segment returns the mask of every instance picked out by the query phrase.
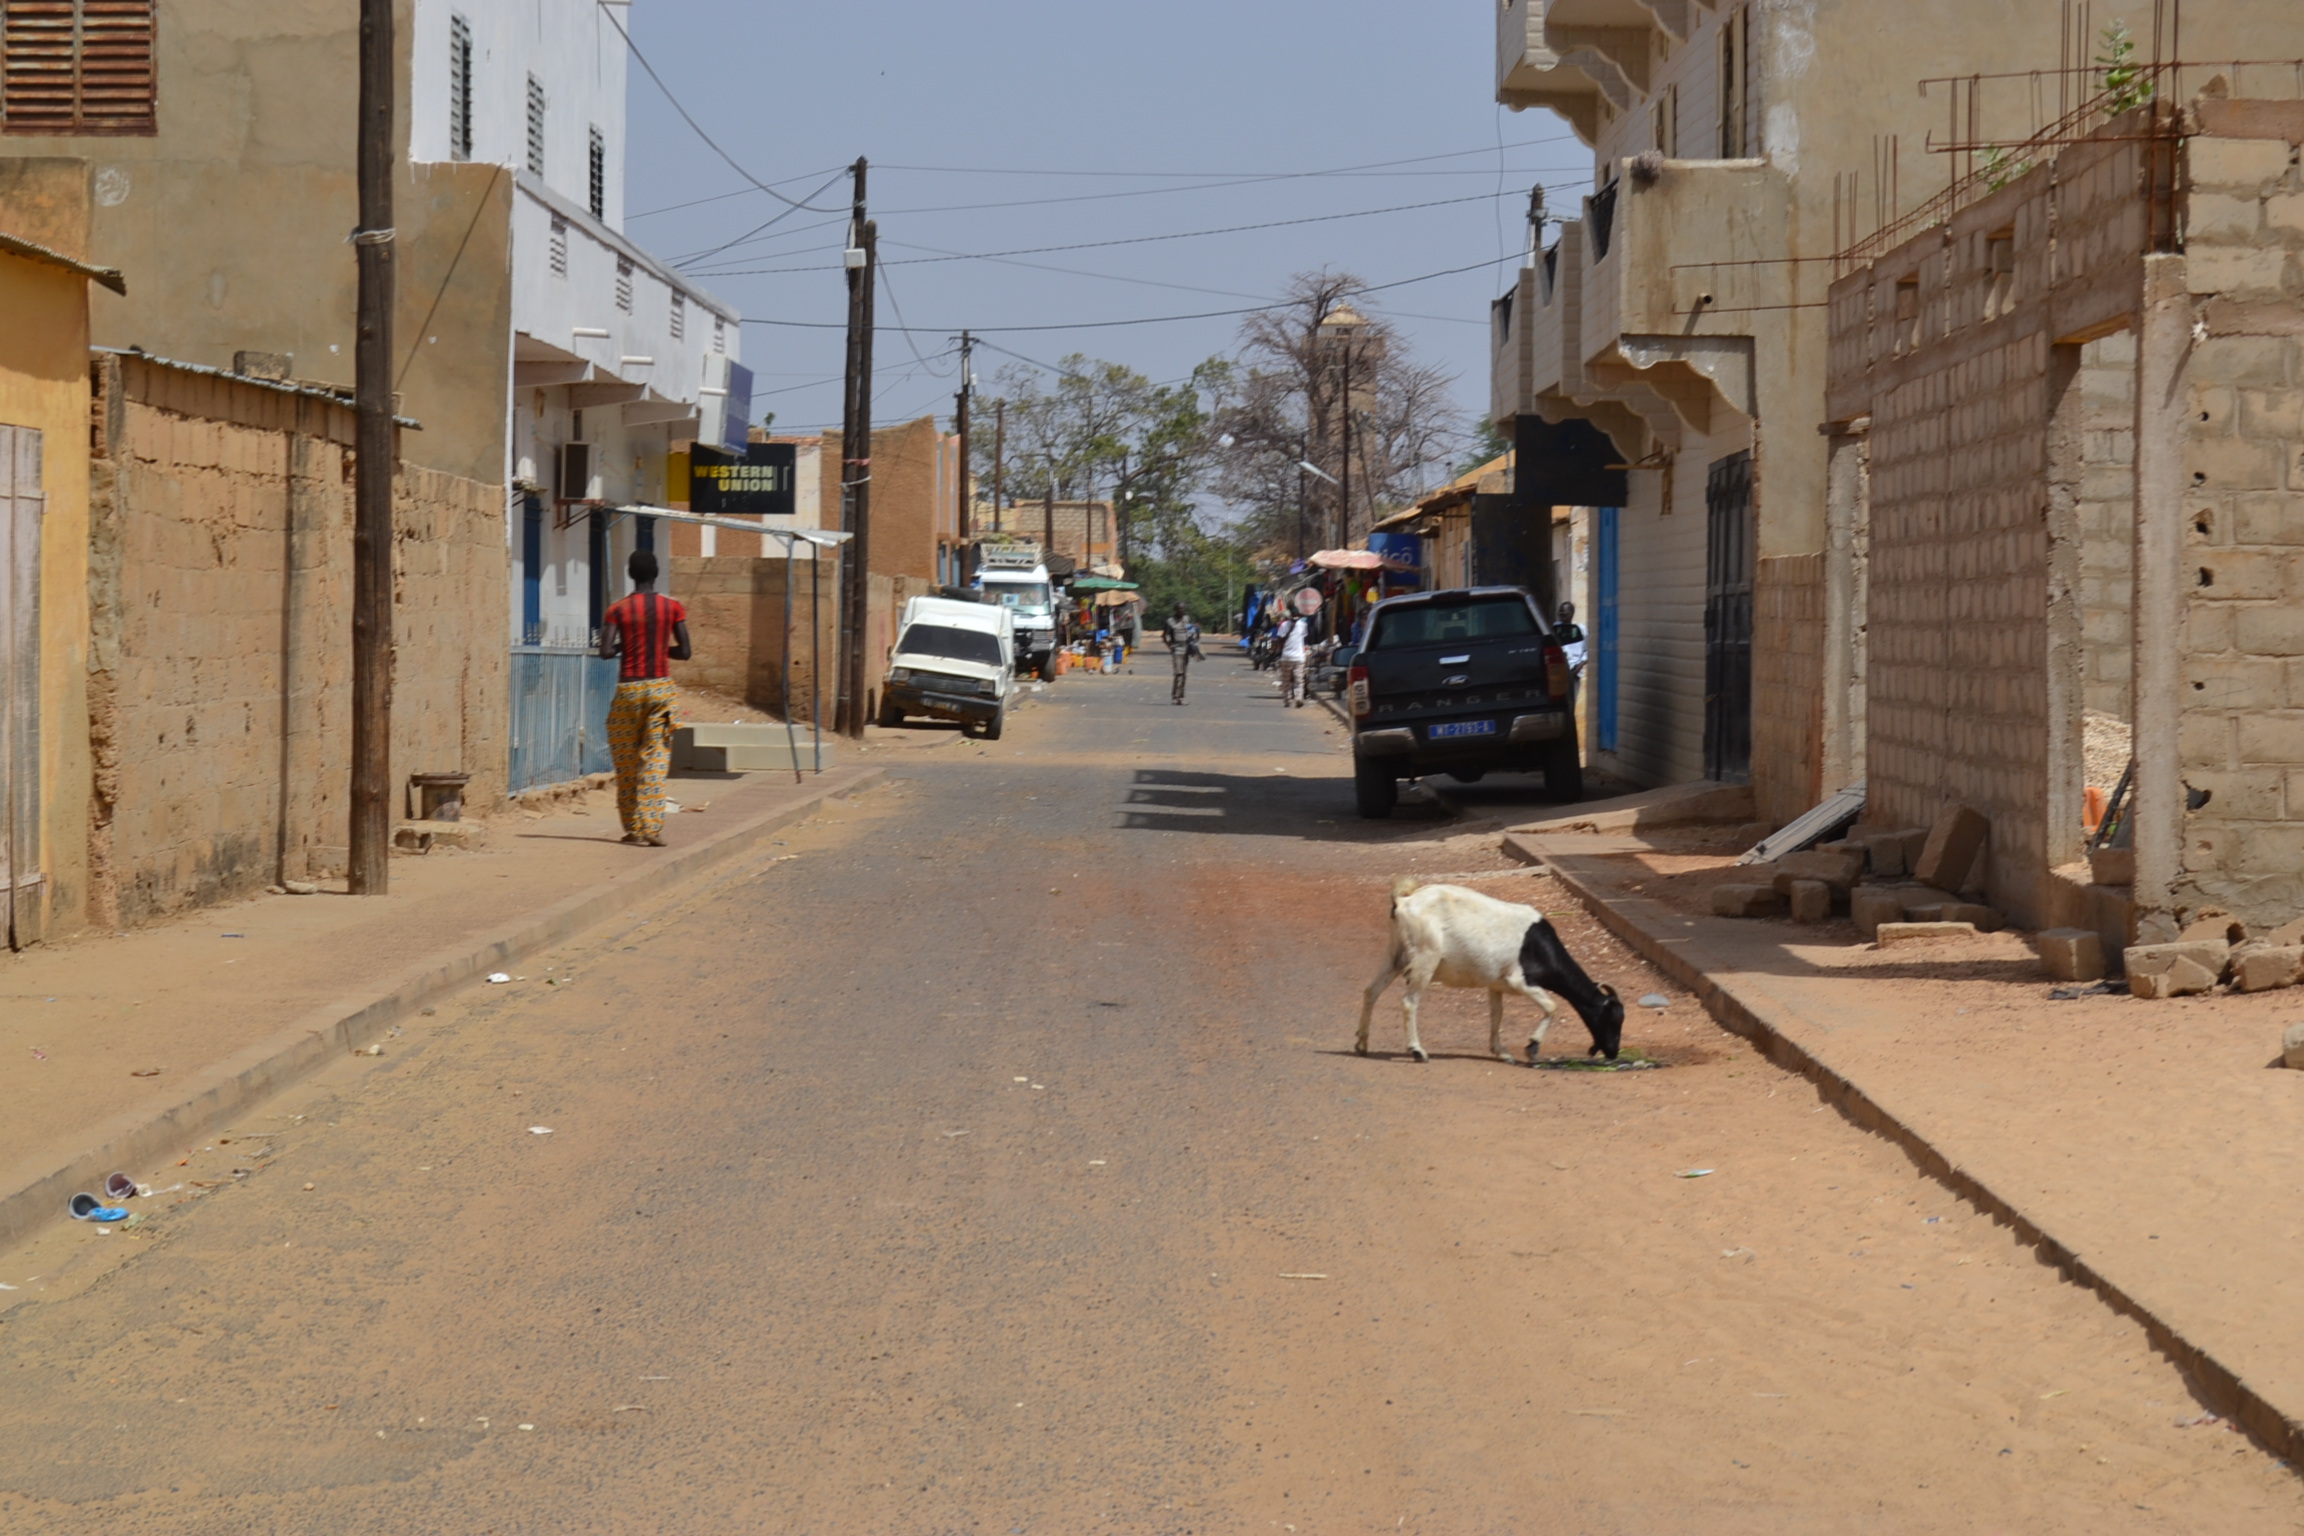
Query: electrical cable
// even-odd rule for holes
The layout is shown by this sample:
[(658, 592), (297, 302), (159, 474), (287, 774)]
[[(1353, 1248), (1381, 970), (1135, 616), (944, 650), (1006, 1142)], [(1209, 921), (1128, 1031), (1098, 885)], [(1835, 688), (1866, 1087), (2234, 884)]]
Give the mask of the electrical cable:
[[(675, 261), (673, 265), (702, 260), (725, 252), (736, 246), (750, 243), (803, 207), (803, 204), (796, 204), (783, 210), (746, 233), (719, 245), (686, 255)], [(811, 199), (831, 186), (845, 171), (836, 171), (807, 195)], [(812, 230), (843, 222), (838, 216), (802, 228)], [(798, 234), (803, 230), (794, 230), (787, 233)]]
[[(627, 220), (648, 217), (732, 198), (751, 195), (752, 188), (748, 187), (711, 195), (626, 215)], [(845, 171), (846, 166), (813, 171), (781, 179), (771, 185), (787, 185)]]
[(632, 56), (681, 118), (718, 157), (754, 188), (796, 209), (805, 208), (818, 213), (837, 213), (843, 211), (836, 208), (815, 208), (803, 202), (796, 202), (754, 176), (707, 133), (672, 91), (631, 37), (609, 0), (596, 0), (597, 7), (619, 34)]

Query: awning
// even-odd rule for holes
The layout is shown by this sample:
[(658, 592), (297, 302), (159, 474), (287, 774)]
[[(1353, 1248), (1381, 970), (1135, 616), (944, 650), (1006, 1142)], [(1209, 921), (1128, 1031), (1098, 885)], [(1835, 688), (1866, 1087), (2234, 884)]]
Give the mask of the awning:
[(1069, 585), (1074, 592), (1138, 591), (1138, 584), (1114, 578), (1090, 575), (1073, 578)]
[(1105, 591), (1096, 594), (1093, 599), (1093, 605), (1099, 608), (1118, 607), (1141, 601), (1140, 597), (1133, 593), (1120, 591)]
[(1416, 568), (1370, 550), (1324, 550), (1312, 554), (1309, 563), (1314, 566), (1330, 569), (1407, 572)]

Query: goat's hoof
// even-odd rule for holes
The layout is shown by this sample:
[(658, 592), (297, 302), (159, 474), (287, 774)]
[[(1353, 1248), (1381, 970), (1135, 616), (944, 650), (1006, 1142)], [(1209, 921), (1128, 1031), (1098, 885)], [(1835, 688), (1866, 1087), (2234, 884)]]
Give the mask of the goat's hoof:
[(1419, 1063), (1428, 1063), (1430, 1059), (1429, 1053), (1421, 1046), (1411, 1047), (1411, 1053)]
[(1355, 1054), (1364, 1057), (1368, 1054), (1368, 1044), (1364, 1041), (1357, 1041), (1354, 1046)]

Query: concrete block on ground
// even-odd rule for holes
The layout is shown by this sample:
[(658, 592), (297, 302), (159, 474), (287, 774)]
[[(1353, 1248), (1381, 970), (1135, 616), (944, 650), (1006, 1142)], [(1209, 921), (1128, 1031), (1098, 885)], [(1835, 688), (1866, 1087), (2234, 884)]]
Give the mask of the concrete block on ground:
[(2246, 926), (2229, 913), (2218, 908), (2207, 908), (2199, 911), (2183, 926), (2178, 935), (2179, 942), (2190, 942), (2220, 940), (2228, 945), (2236, 945), (2245, 941), (2247, 937)]
[(1871, 874), (1877, 878), (1888, 879), (1903, 876), (1910, 869), (1905, 857), (1905, 842), (1909, 832), (1902, 829), (1858, 829), (1848, 841), (1864, 851)]
[(2266, 937), (2265, 942), (2271, 946), (2286, 947), (2304, 945), (2304, 918), (2298, 918), (2274, 928)]
[(2284, 1066), (2294, 1069), (2304, 1069), (2304, 1021), (2288, 1025), (2282, 1035), (2282, 1047)]
[(2169, 943), (2127, 946), (2122, 961), (2134, 995), (2143, 998), (2163, 998), (2209, 991), (2221, 978), (2230, 957), (2230, 945), (2221, 939), (2199, 939)]
[[(812, 771), (817, 765), (815, 736), (809, 731), (795, 731), (788, 740), (785, 726), (770, 724), (699, 724), (675, 729), (672, 767), (681, 771), (722, 773), (764, 771)], [(835, 766), (835, 746), (829, 739), (823, 743), (822, 766), (828, 771)]]
[(2071, 982), (2089, 982), (2100, 980), (2105, 974), (2104, 951), (2101, 937), (2094, 930), (2075, 928), (2057, 928), (2042, 931), (2035, 935), (2034, 942), (2045, 968), (2052, 979)]
[(1794, 880), (1811, 880), (1827, 884), (1837, 896), (1849, 892), (1862, 872), (1863, 856), (1854, 850), (1830, 851), (1815, 849), (1786, 855), (1778, 861), (1779, 870)]
[(1904, 867), (1907, 873), (1916, 872), (1930, 834), (1927, 828), (1906, 828), (1900, 834), (1903, 846)]
[(1775, 915), (1783, 909), (1786, 899), (1770, 884), (1724, 884), (1714, 888), (1712, 895), (1712, 911), (1719, 916), (1745, 918)]
[(2304, 947), (2288, 946), (2250, 945), (2234, 954), (2232, 960), (2232, 984), (2235, 991), (2254, 992), (2278, 989), (2294, 985), (2304, 977)]
[(1990, 826), (1987, 817), (1972, 807), (1956, 803), (1946, 806), (1928, 833), (1919, 858), (1913, 866), (1913, 874), (1924, 883), (1951, 891), (1961, 889), (1982, 848)]
[(2130, 848), (2107, 847), (2090, 850), (2089, 858), (2093, 883), (2109, 886), (2132, 886), (2134, 881), (2134, 851)]
[(1882, 924), (1904, 921), (1904, 899), (1901, 892), (1883, 887), (1859, 886), (1852, 891), (1850, 899), (1850, 913), (1859, 931), (1868, 939), (1876, 938), (1876, 929)]
[(1904, 944), (1951, 938), (1974, 937), (1977, 931), (1971, 923), (1951, 921), (1882, 922), (1875, 931), (1874, 942), (1883, 948)]
[(1952, 899), (1907, 902), (1903, 914), (1906, 920), (1920, 922), (1967, 922), (1981, 932), (1997, 932), (2004, 924), (2003, 915), (1996, 909), (1983, 904)]
[(1823, 923), (1832, 915), (1833, 893), (1831, 886), (1820, 880), (1799, 879), (1791, 882), (1787, 895), (1791, 918), (1794, 922), (1806, 924)]

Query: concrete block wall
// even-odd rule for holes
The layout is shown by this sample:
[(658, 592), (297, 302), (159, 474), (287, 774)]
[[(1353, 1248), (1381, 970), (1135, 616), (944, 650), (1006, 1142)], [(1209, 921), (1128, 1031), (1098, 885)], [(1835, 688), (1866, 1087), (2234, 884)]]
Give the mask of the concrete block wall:
[(2188, 140), (2184, 274), (2192, 326), (2180, 373), (2187, 409), (2172, 418), (2183, 423), (2183, 568), (2174, 587), (2180, 595), (2177, 750), (2184, 794), (2178, 877), (2163, 899), (2177, 917), (2199, 906), (2219, 905), (2252, 924), (2272, 925), (2304, 913), (2304, 174), (2297, 144), (2304, 139), (2304, 103), (2282, 103), (2285, 121), (2260, 111), (2247, 118), (2249, 128), (2285, 136), (2232, 138), (2207, 134)]
[(1756, 816), (1780, 824), (1788, 822), (1840, 786), (1822, 784), (1823, 649), (1825, 634), (1824, 554), (1764, 558), (1758, 562), (1754, 595), (1753, 760)]
[[(673, 681), (684, 686), (706, 686), (780, 715), (784, 711), (786, 562), (782, 558), (673, 556), (668, 590), (686, 606), (694, 659), (673, 664)], [(791, 692), (803, 724), (810, 718), (812, 697), (820, 703), (828, 730), (832, 718), (837, 661), (838, 561), (798, 559), (792, 563)], [(812, 694), (820, 671), (821, 690)], [(811, 614), (817, 627), (811, 641)]]
[[(353, 468), (350, 409), (336, 402), (131, 359), (99, 363), (97, 461), (91, 523), (90, 731), (96, 783), (89, 830), (92, 918), (102, 926), (132, 926), (178, 910), (242, 896), (278, 879), (328, 875), (341, 867), (348, 838), (350, 608)], [(481, 812), (504, 797), (508, 744), (503, 489), (437, 471), (405, 468), (396, 485), (396, 649), (392, 760), (396, 782), (415, 772), (469, 771), (468, 805)]]
[(2135, 338), (2127, 330), (2089, 343), (2080, 349), (2080, 460), (2077, 492), (2080, 598), (2082, 609), (2082, 691), (2085, 710), (2131, 721), (2135, 402)]

